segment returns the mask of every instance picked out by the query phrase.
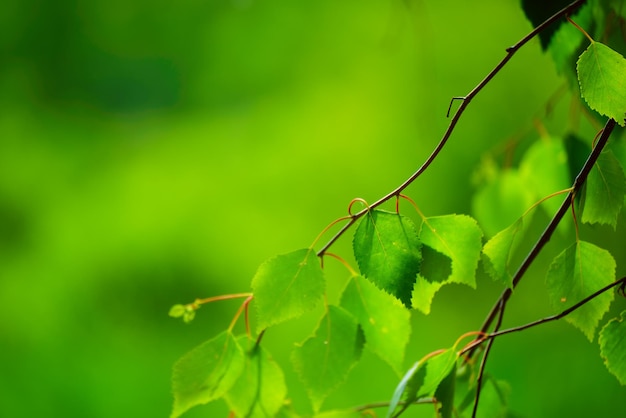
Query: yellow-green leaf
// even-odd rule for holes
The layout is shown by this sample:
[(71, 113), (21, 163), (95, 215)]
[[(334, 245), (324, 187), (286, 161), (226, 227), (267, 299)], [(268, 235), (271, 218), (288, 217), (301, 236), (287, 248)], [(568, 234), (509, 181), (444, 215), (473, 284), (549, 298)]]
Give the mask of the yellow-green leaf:
[(626, 385), (626, 311), (622, 311), (620, 318), (614, 318), (605, 325), (601, 331), (599, 341), (601, 353), (607, 368), (619, 381), (622, 385)]
[(262, 347), (257, 345), (247, 336), (243, 336), (238, 339), (239, 344), (245, 348), (244, 370), (236, 382), (224, 396), (231, 410), (235, 412), (237, 417), (258, 418), (273, 418), (282, 407), (287, 394), (287, 389), (281, 368)]
[(359, 359), (364, 342), (363, 334), (356, 320), (346, 311), (339, 307), (330, 305), (326, 315), (322, 318), (314, 335), (295, 348), (292, 357), (294, 368), (305, 385), (313, 406), (314, 411), (318, 411), (324, 399), (339, 385), (346, 379), (349, 372)]
[(609, 47), (599, 42), (592, 42), (589, 46), (581, 55), (577, 63), (577, 71), (582, 96), (590, 107), (602, 115), (610, 117), (622, 126), (626, 126), (626, 61), (623, 56)]
[(244, 356), (241, 348), (230, 331), (224, 331), (217, 336), (195, 348), (180, 359), (174, 366), (172, 382), (172, 386), (174, 397), (174, 405), (170, 418), (178, 417), (192, 407), (197, 405), (204, 404), (221, 397), (232, 387), (240, 376), (244, 368)]
[(352, 278), (347, 285), (341, 296), (341, 306), (355, 316), (364, 332), (367, 347), (385, 361), (398, 373), (401, 369), (406, 348), (411, 333), (410, 312), (395, 298), (379, 289), (369, 281), (358, 275)]
[(258, 329), (262, 330), (269, 326), (294, 318), (314, 308), (321, 299), (325, 290), (325, 284), (323, 271), (320, 265), (320, 260), (312, 249), (302, 249), (286, 254), (277, 256), (268, 260), (259, 267), (252, 281), (252, 285), (258, 316)]

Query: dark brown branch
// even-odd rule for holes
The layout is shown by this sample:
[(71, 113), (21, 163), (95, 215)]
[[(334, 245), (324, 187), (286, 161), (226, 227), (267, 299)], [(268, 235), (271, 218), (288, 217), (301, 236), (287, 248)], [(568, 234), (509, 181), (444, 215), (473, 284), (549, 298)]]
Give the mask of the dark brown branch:
[(569, 208), (572, 200), (584, 183), (588, 175), (606, 144), (616, 124), (615, 120), (609, 118), (595, 146), (584, 165), (575, 179), (572, 189), (565, 198), (559, 209), (550, 222), (514, 275), (512, 282), (512, 287), (508, 288), (504, 291), (487, 316), (481, 328), (482, 333), (487, 333), (487, 332), (500, 309), (504, 309), (508, 300), (512, 294), (512, 291), (519, 283), (529, 267), (550, 239), (553, 233)]
[(551, 24), (563, 17), (570, 14), (583, 4), (586, 0), (577, 0), (572, 3), (554, 15), (530, 32), (514, 45), (506, 49), (506, 56), (488, 73), (486, 77), (465, 96), (454, 98), (462, 101), (459, 108), (452, 118), (448, 127), (440, 141), (427, 159), (411, 176), (395, 189), (372, 204), (368, 207), (354, 214), (344, 226), (318, 251), (317, 255), (321, 257), (356, 221), (370, 210), (375, 208), (386, 202), (392, 198), (397, 196), (420, 176), (433, 162), (444, 147), (455, 128), (460, 118), (472, 100), (493, 78), (506, 64), (520, 48)]

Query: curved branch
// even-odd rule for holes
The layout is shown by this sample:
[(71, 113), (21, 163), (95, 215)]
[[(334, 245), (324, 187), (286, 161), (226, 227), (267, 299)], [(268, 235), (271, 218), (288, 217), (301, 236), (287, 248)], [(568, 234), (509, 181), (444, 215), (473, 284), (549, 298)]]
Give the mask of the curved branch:
[(370, 210), (379, 206), (394, 197), (397, 196), (420, 176), (433, 162), (446, 144), (448, 140), (465, 110), (472, 100), (493, 78), (506, 64), (520, 48), (550, 25), (561, 18), (570, 14), (583, 4), (586, 0), (576, 0), (569, 5), (558, 12), (538, 26), (512, 46), (506, 49), (506, 55), (466, 96), (452, 98), (462, 101), (459, 108), (452, 118), (448, 127), (437, 145), (425, 162), (406, 180), (395, 189), (372, 204), (367, 208), (360, 211), (353, 215), (347, 223), (318, 251), (317, 255), (322, 256), (356, 221)]
[[(602, 131), (600, 137), (584, 165), (577, 176), (571, 190), (566, 197), (558, 210), (538, 240), (513, 276), (512, 287), (508, 288), (504, 291), (487, 316), (480, 330), (486, 334), (500, 310), (504, 308), (514, 289), (519, 283), (529, 267), (550, 239), (553, 233), (570, 206), (572, 200), (584, 183), (588, 175), (606, 144), (616, 124), (615, 120), (609, 119)], [(473, 353), (474, 352), (470, 352), (470, 357)]]

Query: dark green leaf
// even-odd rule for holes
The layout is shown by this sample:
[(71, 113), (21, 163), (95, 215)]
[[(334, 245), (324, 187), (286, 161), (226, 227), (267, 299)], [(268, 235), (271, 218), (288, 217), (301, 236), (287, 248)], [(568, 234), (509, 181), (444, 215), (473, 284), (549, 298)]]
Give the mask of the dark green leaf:
[(622, 55), (603, 44), (598, 42), (592, 42), (579, 59), (577, 63), (577, 71), (582, 96), (590, 107), (602, 115), (612, 118), (622, 126), (626, 126), (626, 61)]
[(449, 278), (452, 272), (452, 262), (451, 258), (427, 245), (422, 245), (422, 260), (420, 268), (420, 275), (430, 282), (444, 282)]
[(421, 258), (421, 245), (413, 222), (407, 217), (394, 213), (384, 211), (374, 210), (363, 217), (355, 233), (353, 243), (355, 257), (364, 276), (385, 291), (401, 300), (407, 307), (411, 308), (411, 294), (419, 271)]
[(486, 272), (491, 276), (493, 280), (504, 282), (508, 287), (512, 287), (512, 276), (509, 272), (509, 264), (513, 253), (520, 241), (523, 228), (523, 220), (521, 217), (513, 224), (497, 234), (487, 242), (483, 248), (483, 259)]
[[(553, 35), (548, 48), (549, 49), (558, 72), (562, 73), (565, 71), (572, 71), (572, 76), (575, 66), (575, 61), (582, 51), (585, 38), (581, 31), (563, 20), (564, 24), (560, 25)], [(588, 2), (580, 8), (571, 18), (581, 27), (590, 27), (592, 23), (592, 10), (591, 6)], [(569, 0), (565, 1), (569, 4)]]
[(352, 278), (347, 285), (341, 296), (341, 306), (355, 316), (364, 332), (367, 347), (390, 365), (397, 372), (401, 369), (405, 351), (411, 333), (410, 312), (395, 298), (374, 286), (371, 282), (358, 275)]
[(244, 367), (244, 355), (241, 348), (230, 331), (224, 331), (219, 335), (195, 348), (180, 359), (174, 366), (172, 383), (174, 396), (174, 404), (171, 418), (178, 417), (192, 407), (201, 404), (205, 404), (222, 396), (229, 390), (241, 375)]
[(445, 281), (434, 283), (429, 282), (420, 274), (413, 293), (412, 305), (425, 313), (429, 312), (433, 296), (443, 284), (460, 283), (475, 287), (475, 274), (482, 247), (482, 232), (473, 218), (465, 215), (446, 215), (434, 217), (425, 218), (421, 226), (419, 238), (423, 243), (452, 260), (451, 273)]
[(442, 418), (452, 418), (454, 409), (455, 384), (456, 382), (456, 361), (453, 367), (445, 378), (441, 381), (436, 390), (434, 395), (437, 400), (439, 415)]
[[(594, 245), (583, 241), (578, 241), (558, 255), (553, 261), (548, 271), (546, 281), (551, 302), (557, 311), (562, 311), (570, 307), (599, 289), (615, 281), (615, 261), (609, 252)], [(591, 341), (600, 320), (607, 311), (614, 297), (611, 292), (605, 292), (566, 316), (565, 320), (571, 323), (581, 330)]]
[(619, 381), (622, 385), (626, 385), (626, 311), (623, 311), (619, 318), (615, 318), (609, 321), (603, 328), (600, 333), (599, 342), (602, 356), (607, 368)]
[(305, 385), (315, 411), (318, 411), (324, 399), (339, 385), (346, 379), (350, 370), (359, 360), (364, 342), (362, 331), (354, 318), (342, 308), (330, 305), (326, 315), (322, 318), (314, 335), (295, 348), (292, 357), (294, 368)]
[(258, 314), (258, 322), (257, 326), (259, 330), (298, 316), (307, 311), (313, 309), (323, 296), (325, 289), (325, 282), (319, 259), (312, 249), (302, 249), (284, 255), (280, 255), (270, 259), (261, 265), (257, 271), (252, 281), (252, 286)]
[[(544, 0), (522, 0), (522, 8), (526, 16), (530, 21), (534, 28), (538, 26), (554, 14), (566, 6), (572, 1), (568, 0), (553, 0), (549, 2), (545, 2)], [(564, 20), (558, 20), (552, 24), (547, 28), (539, 33), (539, 38), (543, 49), (546, 50), (555, 32), (564, 22)]]
[(274, 418), (283, 405), (287, 392), (282, 370), (262, 347), (255, 345), (255, 342), (245, 335), (237, 339), (241, 346), (246, 348), (244, 371), (235, 383), (224, 396), (231, 410), (235, 412), (237, 417), (256, 418)]
[(590, 172), (585, 185), (581, 220), (586, 223), (592, 223), (609, 224), (615, 229), (617, 225), (617, 218), (621, 211), (626, 193), (626, 178), (619, 162), (610, 150), (601, 153), (596, 163)]

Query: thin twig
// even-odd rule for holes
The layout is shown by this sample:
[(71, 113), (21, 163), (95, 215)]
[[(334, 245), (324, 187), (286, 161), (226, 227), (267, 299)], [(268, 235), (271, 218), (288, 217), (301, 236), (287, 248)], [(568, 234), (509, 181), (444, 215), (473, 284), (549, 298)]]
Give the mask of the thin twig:
[[(477, 380), (477, 385), (476, 392), (472, 414), (472, 418), (475, 418), (477, 414), (481, 391), (485, 368), (490, 351), (495, 340), (492, 337), (488, 342), (483, 355), (479, 369)], [(502, 301), (500, 306), (498, 319), (494, 329), (498, 330), (502, 323), (503, 318), (505, 309), (505, 303), (506, 302)]]
[(349, 220), (317, 253), (318, 256), (323, 256), (330, 246), (346, 232), (356, 221), (370, 210), (376, 208), (390, 199), (398, 195), (412, 183), (431, 165), (445, 145), (450, 137), (463, 113), (472, 100), (493, 78), (506, 64), (520, 48), (551, 24), (564, 16), (571, 14), (571, 13), (583, 4), (586, 0), (577, 0), (572, 3), (545, 21), (530, 32), (514, 45), (506, 49), (506, 55), (487, 75), (484, 79), (469, 92), (466, 96), (454, 98), (462, 101), (459, 108), (452, 118), (448, 127), (437, 145), (425, 162), (406, 180), (395, 189), (372, 204), (368, 207), (354, 214)]
[[(606, 144), (616, 124), (615, 120), (609, 119), (602, 131), (601, 135), (587, 160), (574, 181), (572, 189), (565, 198), (559, 209), (550, 222), (514, 275), (512, 282), (512, 287), (505, 289), (487, 316), (480, 330), (486, 334), (500, 309), (504, 309), (508, 300), (512, 294), (513, 289), (517, 286), (532, 263), (550, 239), (553, 233), (569, 208), (572, 200), (584, 183), (588, 175)], [(471, 358), (473, 350), (468, 354)]]

